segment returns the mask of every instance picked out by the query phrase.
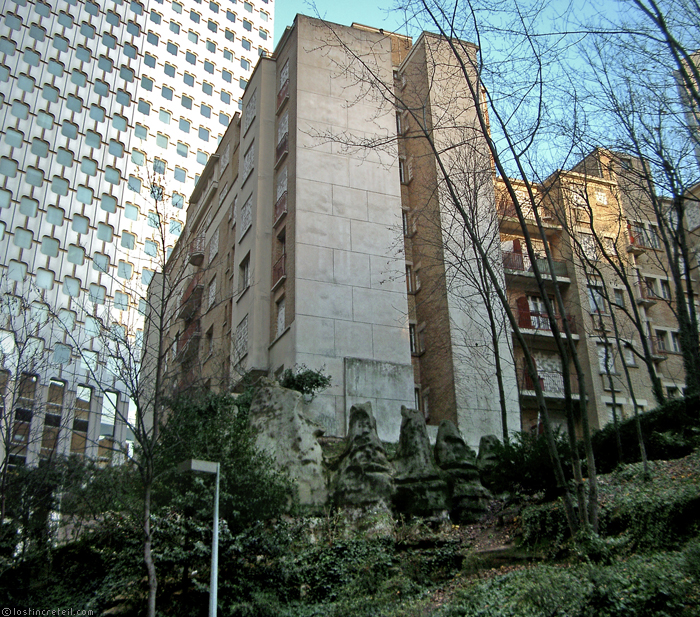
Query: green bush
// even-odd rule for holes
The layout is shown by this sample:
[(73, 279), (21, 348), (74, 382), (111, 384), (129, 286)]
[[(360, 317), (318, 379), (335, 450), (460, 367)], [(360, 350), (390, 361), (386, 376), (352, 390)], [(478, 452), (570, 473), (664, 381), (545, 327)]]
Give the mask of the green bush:
[[(698, 442), (698, 430), (700, 426), (700, 396), (695, 396), (670, 400), (653, 410), (639, 416), (645, 443), (648, 460), (666, 460), (680, 458), (689, 454)], [(592, 435), (592, 440), (598, 473), (608, 473), (618, 465), (618, 451), (614, 425), (609, 423), (606, 427)], [(635, 418), (630, 418), (619, 423), (619, 429), (623, 458), (622, 462), (629, 463), (641, 460)]]
[(279, 378), (279, 382), (281, 386), (289, 389), (295, 390), (303, 394), (312, 396), (319, 391), (326, 389), (331, 385), (331, 377), (324, 373), (324, 369), (314, 370), (310, 369), (303, 364), (293, 369), (286, 369)]
[(692, 600), (693, 587), (689, 580), (677, 574), (683, 562), (680, 554), (663, 553), (651, 556), (637, 557), (609, 566), (580, 565), (575, 567), (539, 566), (514, 572), (462, 590), (451, 603), (434, 614), (441, 617), (547, 617), (551, 616), (582, 617), (667, 617), (671, 615), (698, 615)]
[[(495, 449), (497, 463), (490, 473), (489, 488), (496, 493), (507, 491), (531, 494), (544, 491), (547, 498), (551, 498), (557, 494), (558, 488), (549, 451), (545, 437), (527, 432), (514, 433), (512, 438), (506, 443), (499, 442)], [(571, 478), (570, 451), (568, 440), (561, 430), (555, 429), (555, 438), (557, 447), (567, 479)]]

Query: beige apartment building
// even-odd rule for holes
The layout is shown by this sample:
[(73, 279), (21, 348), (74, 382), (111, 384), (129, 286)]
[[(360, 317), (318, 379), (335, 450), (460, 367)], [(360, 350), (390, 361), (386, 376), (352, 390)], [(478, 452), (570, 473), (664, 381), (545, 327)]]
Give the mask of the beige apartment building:
[[(306, 403), (308, 413), (331, 434), (344, 436), (351, 404), (371, 400), (382, 440), (398, 439), (401, 404), (421, 409), (430, 428), (444, 419), (454, 420), (472, 447), (486, 434), (501, 435), (504, 418), (509, 430), (538, 430), (534, 387), (524, 370), (523, 355), (483, 270), (484, 255), (504, 289), (535, 360), (547, 405), (557, 422), (563, 422), (563, 371), (512, 203), (495, 173), (477, 118), (478, 105), (459, 64), (446, 40), (425, 32), (416, 40), (360, 25), (341, 26), (298, 15), (271, 57), (261, 58), (244, 93), (242, 114), (235, 116), (190, 198), (186, 225), (166, 269), (178, 290), (167, 337), (171, 350), (162, 368), (174, 390), (200, 385), (233, 388), (247, 375), (279, 375), (283, 370), (304, 365), (331, 375), (332, 387)], [(543, 266), (544, 245), (531, 206), (525, 214), (547, 291), (559, 287), (584, 370), (593, 427), (606, 425), (614, 407), (624, 418), (633, 410), (627, 374), (640, 410), (655, 407), (641, 337), (643, 333), (652, 367), (668, 396), (680, 394), (684, 385), (668, 277), (649, 205), (625, 173), (641, 163), (598, 149), (572, 170), (559, 172), (535, 188), (535, 200), (554, 259), (554, 272)], [(456, 191), (471, 225), (468, 238), (451, 201)], [(629, 289), (622, 284), (606, 254), (628, 272)], [(527, 203), (525, 186), (514, 183), (521, 204)], [(637, 329), (626, 314), (632, 306), (642, 326)], [(475, 54), (475, 46), (461, 42), (462, 54)]]
[[(546, 263), (543, 235), (536, 223), (532, 205), (524, 206), (524, 213), (549, 296), (557, 284), (565, 303), (567, 319), (585, 375), (589, 417), (594, 428), (601, 428), (613, 419), (613, 406), (621, 419), (634, 413), (633, 395), (640, 412), (651, 409), (658, 404), (652, 388), (651, 371), (658, 377), (664, 397), (680, 396), (684, 388), (684, 372), (674, 310), (674, 294), (666, 253), (663, 249), (651, 198), (639, 180), (644, 175), (640, 160), (597, 149), (571, 170), (557, 172), (534, 189), (536, 206), (542, 218), (542, 227), (554, 259), (554, 276)], [(503, 258), (509, 300), (532, 351), (548, 406), (556, 421), (563, 422), (564, 391), (561, 360), (557, 352), (550, 322), (545, 311), (512, 202), (500, 180), (497, 185)], [(538, 421), (533, 384), (524, 367), (522, 350), (515, 345), (514, 353), (518, 376), (523, 430), (536, 429)], [(531, 204), (522, 186), (516, 190), (520, 203)], [(573, 381), (573, 398), (579, 399), (579, 384)], [(561, 329), (564, 317), (557, 317)]]

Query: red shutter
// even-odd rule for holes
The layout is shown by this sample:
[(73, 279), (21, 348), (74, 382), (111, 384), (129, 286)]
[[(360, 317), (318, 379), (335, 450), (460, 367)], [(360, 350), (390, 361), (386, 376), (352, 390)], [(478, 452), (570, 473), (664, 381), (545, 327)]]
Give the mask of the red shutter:
[(530, 310), (526, 296), (522, 296), (517, 298), (516, 302), (518, 314), (518, 325), (523, 328), (532, 328), (532, 323), (531, 321)]
[(522, 252), (521, 241), (517, 238), (513, 240), (513, 252), (521, 254)]

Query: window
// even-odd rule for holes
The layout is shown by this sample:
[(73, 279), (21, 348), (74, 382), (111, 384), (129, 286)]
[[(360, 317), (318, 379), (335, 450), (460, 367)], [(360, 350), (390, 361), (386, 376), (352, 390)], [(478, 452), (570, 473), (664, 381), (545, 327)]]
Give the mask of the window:
[(165, 161), (156, 158), (153, 162), (153, 170), (155, 174), (164, 174), (166, 169), (166, 165)]
[(131, 279), (133, 272), (133, 265), (128, 262), (122, 260), (118, 260), (117, 276), (124, 279)]
[(597, 343), (597, 350), (599, 362), (599, 370), (601, 374), (616, 374), (614, 357), (613, 352), (613, 348), (611, 344)]
[(177, 144), (176, 150), (178, 155), (185, 157), (189, 156), (188, 155), (188, 147), (185, 143), (178, 141)]
[(250, 254), (248, 254), (241, 262), (239, 266), (239, 281), (238, 290), (240, 294), (247, 289), (250, 285)]
[(670, 350), (674, 353), (681, 353), (681, 348), (679, 334), (678, 332), (670, 332)]
[(603, 314), (607, 313), (605, 301), (602, 288), (597, 286), (590, 286), (587, 288), (588, 294), (590, 314)]
[(177, 166), (174, 169), (174, 176), (175, 180), (179, 181), (184, 183), (186, 180), (186, 170)]
[(625, 291), (622, 289), (614, 289), (614, 301), (615, 305), (621, 308), (625, 308)]
[[(156, 228), (160, 228), (160, 219), (159, 215), (155, 212), (149, 210), (147, 217), (147, 223), (149, 227)], [(159, 189), (162, 194), (162, 187), (154, 187)], [(153, 191), (154, 186), (151, 190)]]
[(144, 57), (144, 61), (145, 65), (151, 68), (155, 68), (156, 66), (156, 60), (155, 56), (154, 56), (149, 53), (145, 53)]
[(198, 37), (197, 33), (192, 30), (188, 30), (188, 38), (191, 42), (196, 43), (198, 42)]
[(173, 91), (170, 87), (162, 86), (161, 91), (163, 98), (167, 100), (172, 100), (173, 98)]
[(148, 131), (146, 127), (138, 123), (137, 122), (134, 129), (134, 133), (137, 138), (142, 139), (146, 139), (148, 135)]
[[(235, 41), (235, 36), (234, 32), (229, 29), (225, 29), (225, 38), (230, 41), (233, 42)], [(235, 21), (235, 14), (234, 16), (234, 20), (231, 21)]]
[[(209, 135), (209, 130), (203, 127), (200, 127), (198, 133), (199, 138), (204, 141), (208, 141), (209, 139), (210, 133)], [(47, 146), (48, 148), (48, 143)]]
[(80, 246), (71, 244), (68, 248), (67, 257), (68, 261), (77, 265), (83, 265), (85, 258), (85, 250)]
[(135, 239), (136, 239), (135, 235), (124, 231), (121, 238), (121, 246), (128, 249), (134, 249), (135, 245)]
[(145, 240), (144, 252), (151, 257), (157, 257), (158, 253), (158, 247), (156, 243), (150, 240)]
[(411, 265), (406, 265), (405, 269), (406, 273), (406, 277), (407, 293), (414, 293), (413, 274), (413, 270)]
[(118, 310), (128, 310), (129, 306), (129, 295), (122, 292), (116, 291), (114, 295), (114, 307)]
[(167, 76), (171, 77), (175, 77), (176, 71), (176, 70), (175, 66), (167, 62), (164, 65), (164, 71)]
[(185, 72), (183, 76), (183, 80), (186, 85), (190, 86), (194, 86), (195, 80), (194, 76), (192, 74)]
[(149, 269), (145, 268), (142, 270), (141, 277), (142, 283), (147, 286), (149, 285), (152, 280), (155, 273), (155, 272)]
[(661, 296), (666, 300), (671, 300), (671, 288), (668, 280), (660, 280)]
[(261, 28), (259, 30), (259, 37), (264, 40), (267, 40), (268, 38), (268, 32)]
[(222, 70), (222, 76), (223, 80), (229, 83), (233, 82), (232, 81), (232, 73), (226, 70)]
[(169, 233), (179, 237), (181, 233), (182, 229), (182, 223), (175, 219), (171, 219), (169, 225)]
[(131, 203), (126, 202), (125, 206), (124, 213), (125, 218), (132, 220), (138, 220), (139, 212), (138, 207)]
[(195, 54), (191, 52), (187, 51), (185, 55), (185, 58), (187, 62), (195, 66), (197, 58)]
[(236, 328), (236, 331), (234, 345), (234, 358), (236, 362), (240, 362), (244, 358), (247, 353), (248, 345), (248, 316), (246, 315)]
[(58, 240), (48, 236), (44, 236), (41, 243), (41, 253), (55, 258), (58, 254), (59, 244)]
[(97, 228), (97, 235), (98, 239), (107, 242), (112, 242), (113, 234), (113, 227), (105, 223), (99, 222)]
[(116, 206), (117, 202), (116, 198), (111, 195), (106, 194), (102, 194), (100, 206), (102, 210), (112, 213), (116, 213)]
[(93, 255), (93, 270), (104, 272), (108, 272), (110, 263), (110, 259), (108, 255), (107, 255), (98, 252)]
[(178, 193), (173, 193), (171, 198), (172, 204), (175, 208), (182, 209), (184, 206), (184, 196)]
[[(214, 64), (209, 61), (204, 61), (204, 68), (205, 72), (212, 74), (214, 73)], [(203, 89), (206, 93), (206, 88), (203, 87)], [(211, 86), (209, 84), (209, 90), (211, 90)], [(207, 93), (211, 95), (211, 91)]]
[(169, 140), (168, 136), (161, 133), (158, 133), (156, 137), (156, 144), (160, 147), (164, 149), (168, 147)]
[(216, 288), (217, 286), (215, 277), (213, 277), (209, 285), (208, 292), (208, 303), (207, 310), (209, 310), (216, 305)]
[(208, 20), (207, 25), (208, 29), (213, 32), (217, 32), (218, 28), (218, 26), (216, 22), (212, 20)]
[(148, 43), (157, 46), (159, 43), (159, 36), (154, 33), (150, 31), (149, 31), (146, 39)]
[(193, 99), (187, 96), (183, 95), (182, 94), (181, 101), (181, 105), (187, 109), (192, 109)]
[(178, 34), (180, 33), (180, 25), (176, 22), (171, 20), (169, 26), (169, 28), (173, 33)]
[(208, 156), (207, 153), (201, 150), (198, 150), (196, 159), (198, 163), (205, 166), (208, 160)]
[(200, 22), (201, 17), (198, 13), (191, 9), (190, 14), (190, 18), (193, 22), (198, 23)]

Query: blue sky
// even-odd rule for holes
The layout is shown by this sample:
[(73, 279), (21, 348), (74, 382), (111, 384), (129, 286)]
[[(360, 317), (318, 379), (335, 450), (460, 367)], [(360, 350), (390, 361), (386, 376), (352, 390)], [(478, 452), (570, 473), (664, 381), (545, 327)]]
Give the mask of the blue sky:
[[(384, 28), (391, 31), (400, 31), (400, 14), (391, 14), (387, 17), (388, 10), (377, 6), (377, 0), (354, 0), (350, 1), (342, 0), (316, 0), (317, 11), (308, 0), (276, 0), (275, 11), (275, 24), (274, 43), (277, 44), (286, 27), (292, 24), (294, 17), (298, 13), (314, 16), (318, 13), (323, 18), (332, 22), (347, 25), (356, 22), (371, 26)], [(392, 6), (393, 2), (388, 2), (384, 6), (388, 7)]]

